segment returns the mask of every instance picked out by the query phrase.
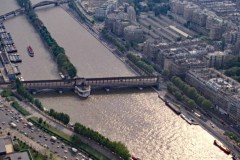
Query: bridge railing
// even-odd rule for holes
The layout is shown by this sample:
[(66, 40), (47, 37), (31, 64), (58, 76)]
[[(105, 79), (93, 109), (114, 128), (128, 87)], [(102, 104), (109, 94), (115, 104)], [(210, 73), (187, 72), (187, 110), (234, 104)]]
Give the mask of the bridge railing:
[(75, 83), (74, 81), (68, 81), (70, 82), (64, 81), (44, 81), (40, 82), (23, 82), (23, 86), (26, 88), (41, 88), (52, 87), (50, 88), (59, 87), (73, 87)]
[(75, 86), (76, 85), (81, 85), (83, 84), (93, 86), (138, 86), (136, 85), (146, 86), (157, 85), (158, 83), (158, 77), (156, 76), (147, 76), (145, 77), (117, 77), (97, 78), (79, 78), (75, 79), (55, 80), (41, 80), (29, 81), (25, 81), (23, 82), (23, 86), (28, 89), (32, 89), (37, 88), (35, 89), (48, 88), (70, 88)]
[(158, 78), (156, 77), (122, 77), (118, 78), (104, 78), (100, 79), (102, 78), (96, 79), (86, 79), (86, 80), (85, 84), (90, 85), (102, 85), (100, 84), (104, 85), (106, 84), (113, 85), (119, 85), (142, 84), (153, 84), (157, 83)]

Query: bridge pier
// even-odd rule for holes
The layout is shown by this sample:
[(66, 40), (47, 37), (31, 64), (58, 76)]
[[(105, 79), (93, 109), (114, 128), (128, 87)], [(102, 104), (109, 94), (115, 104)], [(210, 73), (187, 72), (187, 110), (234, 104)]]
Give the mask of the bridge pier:
[(75, 86), (74, 88), (74, 92), (79, 96), (83, 98), (87, 98), (90, 94), (91, 90), (91, 86), (89, 85), (81, 85), (79, 86)]

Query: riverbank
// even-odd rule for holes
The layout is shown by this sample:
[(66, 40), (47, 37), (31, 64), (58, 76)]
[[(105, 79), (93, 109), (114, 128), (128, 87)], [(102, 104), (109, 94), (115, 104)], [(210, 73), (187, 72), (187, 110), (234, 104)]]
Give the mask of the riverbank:
[[(158, 92), (159, 96), (159, 98), (163, 100), (163, 98), (168, 97), (167, 100), (168, 101), (169, 101), (174, 105), (180, 106), (180, 110), (183, 115), (184, 115), (189, 119), (191, 119), (198, 123), (201, 127), (218, 140), (219, 140), (232, 151), (232, 155), (238, 155), (239, 157), (239, 151), (232, 145), (235, 145), (231, 142), (229, 140), (223, 133), (225, 132), (225, 128), (222, 127), (216, 124), (211, 118), (207, 117), (200, 111), (201, 110), (196, 111), (201, 113), (201, 116), (199, 117), (195, 114), (194, 113), (196, 112), (190, 111), (189, 112), (189, 108), (185, 108), (187, 107), (183, 104), (182, 104), (175, 100), (175, 98), (169, 94), (165, 89), (164, 91), (162, 91)], [(240, 158), (236, 158), (239, 159), (240, 159)], [(180, 119), (180, 116), (179, 117)]]
[[(72, 12), (68, 10), (67, 12), (77, 21), (79, 22), (80, 25), (81, 25), (91, 34), (100, 42), (107, 48), (110, 50), (108, 51), (111, 51), (117, 58), (121, 58), (119, 59), (126, 64), (126, 62), (122, 60), (122, 58), (117, 55), (113, 53), (113, 49), (108, 46), (107, 44), (103, 43), (101, 39), (99, 39), (99, 37), (96, 32), (95, 34), (92, 30), (94, 29), (89, 29), (89, 26), (84, 25), (83, 23), (78, 21), (78, 19), (78, 18), (74, 16), (74, 12), (73, 14)], [(184, 114), (187, 114), (189, 117), (191, 113), (187, 112)], [(133, 71), (134, 69), (128, 65)]]
[(96, 29), (88, 25), (84, 22), (80, 20), (78, 16), (76, 15), (74, 11), (67, 6), (65, 5), (61, 5), (61, 8), (67, 12), (74, 20), (84, 28), (85, 28), (88, 33), (89, 33), (98, 41), (107, 49), (117, 58), (123, 63), (127, 66), (128, 69), (136, 75), (141, 75), (136, 70), (131, 67), (131, 64), (129, 64), (124, 56), (121, 56), (117, 53), (121, 53), (123, 55), (116, 47), (106, 41), (105, 42), (102, 38), (101, 39), (99, 35), (100, 33)]

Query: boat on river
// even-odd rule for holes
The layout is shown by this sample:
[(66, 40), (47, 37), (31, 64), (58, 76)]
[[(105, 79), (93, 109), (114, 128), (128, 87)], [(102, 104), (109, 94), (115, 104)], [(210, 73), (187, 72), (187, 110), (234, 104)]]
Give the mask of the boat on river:
[(214, 140), (214, 145), (216, 145), (218, 147), (227, 154), (229, 155), (231, 153), (230, 149), (225, 146), (220, 142), (216, 140)]
[(181, 113), (180, 108), (169, 102), (170, 101), (165, 100), (166, 107), (167, 105), (172, 111), (178, 115), (182, 114)]
[(34, 57), (34, 53), (32, 48), (33, 47), (29, 46), (27, 48), (29, 56), (32, 57)]
[(59, 76), (63, 79), (65, 79), (65, 75), (64, 77), (63, 73), (59, 72)]
[(192, 121), (183, 114), (180, 114), (180, 117), (185, 120), (188, 124), (192, 125)]

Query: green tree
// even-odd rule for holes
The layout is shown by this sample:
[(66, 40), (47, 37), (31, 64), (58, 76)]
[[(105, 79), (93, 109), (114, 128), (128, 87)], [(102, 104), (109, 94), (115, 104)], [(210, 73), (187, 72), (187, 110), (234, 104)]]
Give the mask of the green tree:
[(206, 100), (203, 100), (201, 106), (205, 109), (210, 109), (212, 107), (212, 103), (208, 100), (204, 99)]
[(166, 76), (165, 77), (169, 76), (169, 71), (167, 70), (163, 70), (162, 72), (162, 76)]
[(34, 102), (35, 106), (39, 108), (41, 110), (43, 110), (43, 107), (40, 101), (38, 100), (40, 99), (35, 99)]
[(1, 93), (2, 98), (3, 97), (7, 97), (12, 96), (12, 91), (9, 89), (4, 89)]
[(42, 125), (43, 119), (41, 117), (40, 117), (38, 121), (40, 125), (41, 123)]
[(188, 106), (193, 109), (196, 105), (194, 101), (195, 100), (189, 99), (187, 102)]
[(180, 92), (178, 91), (176, 91), (173, 93), (177, 100), (182, 101), (182, 96)]
[(202, 96), (198, 96), (197, 100), (197, 104), (201, 106), (203, 101), (206, 99)]
[(14, 151), (19, 152), (20, 151), (20, 147), (18, 143), (16, 143), (13, 145)]

